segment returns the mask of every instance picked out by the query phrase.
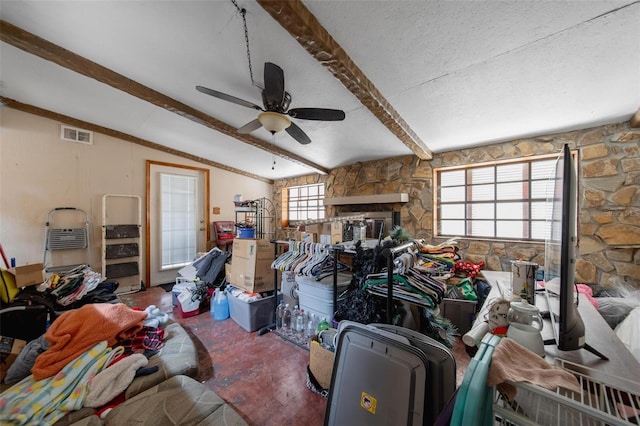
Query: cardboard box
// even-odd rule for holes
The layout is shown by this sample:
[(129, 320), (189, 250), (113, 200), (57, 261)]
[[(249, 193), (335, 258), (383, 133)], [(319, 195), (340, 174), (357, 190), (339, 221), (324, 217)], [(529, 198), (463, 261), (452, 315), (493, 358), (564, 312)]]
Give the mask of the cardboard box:
[[(307, 225), (301, 225), (296, 233), (296, 241), (318, 242), (330, 245), (342, 242), (343, 232), (343, 224), (339, 221), (331, 221), (322, 223)], [(310, 233), (314, 237), (309, 237)], [(313, 238), (313, 240), (308, 240), (309, 238)]]
[(323, 224), (322, 234), (329, 235), (330, 239), (330, 244), (337, 244), (342, 242), (343, 234), (343, 226), (342, 222), (338, 221), (334, 221), (327, 223)]
[(235, 239), (233, 245), (233, 251), (231, 267), (231, 278), (230, 283), (236, 287), (249, 292), (262, 292), (269, 291), (274, 289), (274, 270), (270, 268), (274, 258), (274, 248), (270, 241), (263, 239)]
[(334, 353), (321, 346), (317, 339), (317, 335), (311, 338), (310, 343), (310, 357), (309, 368), (315, 378), (323, 389), (329, 389), (332, 375), (334, 360)]
[(312, 224), (301, 225), (298, 227), (298, 231), (303, 232), (319, 234), (322, 233), (323, 223), (316, 223)]
[(9, 368), (26, 345), (27, 341), (5, 336), (0, 336), (0, 382), (4, 379)]
[(315, 233), (301, 232), (300, 234), (299, 241), (302, 241), (308, 243), (313, 243), (317, 242), (317, 234)]
[(31, 264), (17, 267), (9, 270), (14, 276), (17, 287), (22, 287), (42, 284), (46, 279), (43, 263), (34, 263), (36, 264)]

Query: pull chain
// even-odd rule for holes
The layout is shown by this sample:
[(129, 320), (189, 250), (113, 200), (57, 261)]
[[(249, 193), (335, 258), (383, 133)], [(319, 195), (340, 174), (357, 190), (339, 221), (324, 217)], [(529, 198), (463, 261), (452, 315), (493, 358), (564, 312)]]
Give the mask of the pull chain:
[(254, 81), (252, 65), (250, 53), (249, 40), (248, 29), (246, 19), (246, 8), (240, 8), (235, 0), (231, 0), (232, 4), (234, 5), (241, 16), (243, 21), (245, 40), (247, 52), (248, 65), (252, 86), (260, 87)]
[[(275, 155), (272, 151), (272, 170), (275, 170), (275, 166), (276, 162), (275, 157)], [(275, 133), (272, 133), (272, 141), (275, 148)]]

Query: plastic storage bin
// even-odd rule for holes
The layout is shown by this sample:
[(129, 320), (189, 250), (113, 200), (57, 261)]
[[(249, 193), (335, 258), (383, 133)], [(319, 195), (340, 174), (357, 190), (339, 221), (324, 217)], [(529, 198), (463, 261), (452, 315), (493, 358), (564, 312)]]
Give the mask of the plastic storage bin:
[[(295, 277), (298, 285), (298, 290), (299, 306), (308, 314), (315, 314), (318, 319), (326, 318), (331, 323), (334, 314), (333, 301), (333, 276), (328, 276), (317, 282), (314, 277), (301, 276), (299, 275)], [(344, 274), (338, 273), (338, 293), (340, 293), (351, 283), (351, 274)]]
[(468, 332), (471, 328), (476, 315), (477, 302), (473, 301), (457, 299), (444, 298), (440, 306), (440, 313), (442, 317), (449, 319), (462, 335)]
[(274, 297), (273, 295), (250, 302), (244, 301), (228, 293), (228, 296), (230, 317), (244, 329), (250, 333), (275, 322), (274, 314), (275, 315)]
[(255, 238), (255, 228), (239, 228), (238, 237), (239, 238), (246, 238), (250, 239)]

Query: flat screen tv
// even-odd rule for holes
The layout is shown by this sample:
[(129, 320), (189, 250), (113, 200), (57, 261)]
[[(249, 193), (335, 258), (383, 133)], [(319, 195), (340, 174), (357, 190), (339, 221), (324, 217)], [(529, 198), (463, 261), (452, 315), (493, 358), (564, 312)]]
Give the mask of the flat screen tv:
[(545, 287), (555, 339), (547, 344), (556, 344), (559, 350), (566, 351), (578, 350), (583, 348), (606, 360), (607, 358), (586, 343), (584, 323), (578, 311), (578, 300), (575, 279), (575, 263), (577, 200), (577, 178), (574, 160), (568, 145), (564, 145), (563, 155), (557, 159), (555, 175), (552, 179), (553, 191), (551, 202), (552, 207), (549, 236), (545, 243)]

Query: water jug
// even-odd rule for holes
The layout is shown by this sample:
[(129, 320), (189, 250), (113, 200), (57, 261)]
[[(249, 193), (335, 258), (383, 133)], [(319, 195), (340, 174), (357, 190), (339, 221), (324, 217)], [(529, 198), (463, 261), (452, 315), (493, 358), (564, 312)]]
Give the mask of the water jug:
[(215, 296), (214, 301), (214, 319), (219, 321), (220, 320), (224, 320), (229, 318), (229, 306), (227, 296), (225, 291), (218, 289)]

